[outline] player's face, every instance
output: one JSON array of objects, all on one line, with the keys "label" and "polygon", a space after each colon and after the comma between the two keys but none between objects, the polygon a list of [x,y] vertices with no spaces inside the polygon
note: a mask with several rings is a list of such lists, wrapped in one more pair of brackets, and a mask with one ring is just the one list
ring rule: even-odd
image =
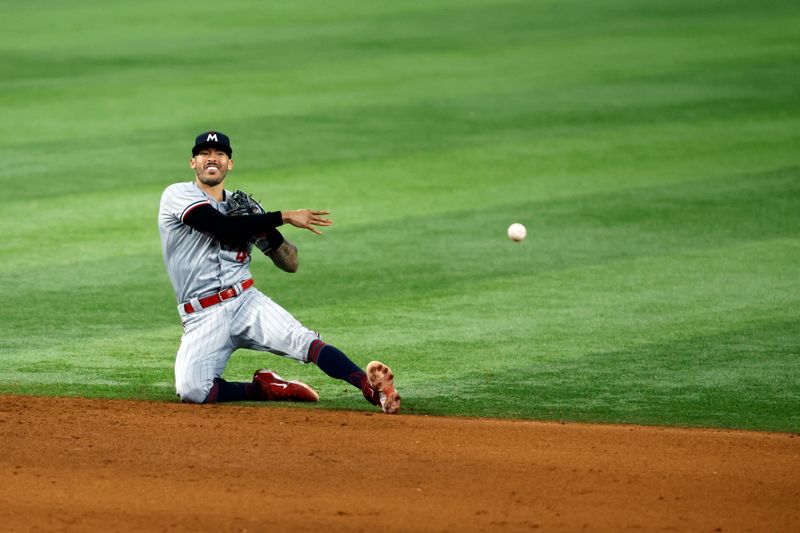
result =
[{"label": "player's face", "polygon": [[229,158],[225,152],[215,148],[207,148],[199,151],[190,161],[191,168],[194,169],[197,179],[204,184],[210,186],[214,186],[223,182],[228,171],[233,168],[233,160]]}]

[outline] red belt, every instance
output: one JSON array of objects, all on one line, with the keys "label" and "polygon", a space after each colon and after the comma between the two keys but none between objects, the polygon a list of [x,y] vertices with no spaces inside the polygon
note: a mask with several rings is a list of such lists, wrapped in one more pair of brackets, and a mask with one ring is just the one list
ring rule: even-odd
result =
[{"label": "red belt", "polygon": [[[252,286],[254,282],[252,278],[250,278],[241,283],[241,291],[237,293],[237,287],[231,287],[217,293],[199,299],[198,301],[201,309],[203,309],[217,304],[234,297],[248,289]],[[199,309],[195,309],[191,302],[183,304],[183,308],[186,314],[201,310]]]}]

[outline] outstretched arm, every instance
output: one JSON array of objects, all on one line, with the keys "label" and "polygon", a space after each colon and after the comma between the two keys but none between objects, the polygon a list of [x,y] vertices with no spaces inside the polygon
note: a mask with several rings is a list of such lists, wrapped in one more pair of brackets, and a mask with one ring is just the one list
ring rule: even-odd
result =
[{"label": "outstretched arm", "polygon": [[324,210],[311,210],[305,209],[277,212],[268,212],[264,214],[253,214],[245,216],[226,216],[208,204],[201,204],[184,215],[183,222],[195,229],[212,235],[218,240],[225,242],[235,242],[246,241],[256,236],[265,234],[283,224],[287,223],[299,228],[307,229],[317,234],[322,233],[313,226],[329,226],[333,222],[320,216],[331,212]]}]

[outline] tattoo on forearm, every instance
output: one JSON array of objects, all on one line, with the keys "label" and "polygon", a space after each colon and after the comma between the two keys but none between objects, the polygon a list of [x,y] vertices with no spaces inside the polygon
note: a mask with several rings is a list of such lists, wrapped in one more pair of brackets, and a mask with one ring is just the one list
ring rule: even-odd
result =
[{"label": "tattoo on forearm", "polygon": [[297,248],[296,246],[287,240],[286,240],[275,250],[270,250],[267,255],[268,255],[277,267],[287,272],[296,272],[298,267]]}]

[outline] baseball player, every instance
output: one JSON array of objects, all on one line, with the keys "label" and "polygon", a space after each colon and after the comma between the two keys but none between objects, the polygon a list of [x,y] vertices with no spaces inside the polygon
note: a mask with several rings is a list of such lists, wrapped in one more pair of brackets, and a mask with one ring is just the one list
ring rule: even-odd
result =
[{"label": "baseball player", "polygon": [[184,331],[176,357],[175,376],[177,394],[183,402],[204,403],[235,401],[318,401],[319,395],[312,387],[300,381],[286,381],[269,369],[256,370],[251,382],[228,382],[221,377],[231,355],[239,347],[271,352],[304,363],[314,363],[329,376],[346,381],[361,390],[367,400],[387,413],[397,413],[400,406],[400,396],[394,388],[393,374],[387,366],[377,361],[370,362],[364,372],[337,348],[324,342],[318,333],[305,327],[284,309],[255,287],[249,268],[252,248],[257,247],[281,270],[294,273],[298,268],[297,247],[283,237],[277,227],[287,224],[321,234],[317,226],[330,226],[329,211],[304,209],[266,212],[245,193],[225,190],[225,177],[234,166],[230,139],[222,132],[210,131],[197,136],[190,161],[195,177],[194,181],[173,184],[166,188],[161,198],[158,220],[164,261],[179,304],[178,308]]}]

